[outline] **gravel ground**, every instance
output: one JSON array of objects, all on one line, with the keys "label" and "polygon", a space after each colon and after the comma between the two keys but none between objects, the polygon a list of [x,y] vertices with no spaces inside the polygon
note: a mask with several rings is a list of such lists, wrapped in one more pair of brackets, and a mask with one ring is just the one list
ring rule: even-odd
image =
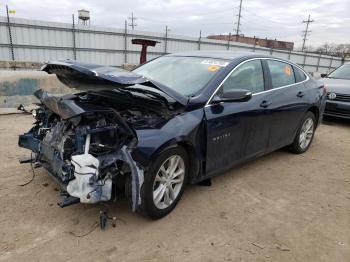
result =
[{"label": "gravel ground", "polygon": [[[44,170],[37,169],[34,181],[24,187],[18,186],[29,180],[32,174],[29,164],[20,165],[17,161],[19,157],[28,155],[28,151],[17,147],[17,136],[30,128],[32,120],[31,116],[19,115],[0,116],[1,159],[0,186],[0,261],[319,261],[350,261],[350,122],[340,121],[327,122],[318,129],[313,143],[309,151],[302,155],[294,155],[282,150],[275,152],[251,162],[233,169],[212,179],[212,187],[188,186],[177,208],[169,216],[157,221],[151,221],[131,212],[125,201],[105,205],[75,205],[62,209],[56,206],[58,195],[56,186]],[[109,208],[109,215],[117,217],[115,228],[109,223],[105,231],[101,231],[97,226],[99,210]]]}]

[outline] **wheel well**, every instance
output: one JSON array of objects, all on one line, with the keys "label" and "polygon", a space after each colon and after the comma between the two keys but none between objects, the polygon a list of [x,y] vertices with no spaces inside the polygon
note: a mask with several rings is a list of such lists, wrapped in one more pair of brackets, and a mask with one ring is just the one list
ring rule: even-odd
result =
[{"label": "wheel well", "polygon": [[199,162],[196,158],[196,153],[194,147],[190,145],[185,142],[179,142],[178,145],[182,147],[186,150],[188,156],[189,162],[190,172],[189,170],[188,181],[186,182],[191,182],[191,180],[197,176],[199,171],[200,171],[200,166]]},{"label": "wheel well", "polygon": [[190,170],[189,171],[187,183],[191,183],[198,175],[201,171],[201,164],[200,157],[198,158],[196,151],[193,145],[190,144],[185,141],[178,141],[163,146],[154,153],[151,159],[151,161],[155,161],[156,156],[160,154],[162,152],[170,148],[177,147],[182,147],[186,152],[188,157]]},{"label": "wheel well", "polygon": [[315,117],[316,121],[316,126],[318,125],[319,117],[320,113],[318,108],[316,106],[312,106],[312,107],[308,109],[308,111],[313,113]]}]

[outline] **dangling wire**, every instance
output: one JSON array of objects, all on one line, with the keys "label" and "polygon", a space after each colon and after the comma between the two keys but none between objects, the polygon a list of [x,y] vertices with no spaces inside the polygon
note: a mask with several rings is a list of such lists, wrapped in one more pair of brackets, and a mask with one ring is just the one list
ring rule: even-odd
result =
[{"label": "dangling wire", "polygon": [[32,152],[31,154],[31,160],[30,164],[32,172],[32,178],[27,182],[23,184],[18,185],[18,186],[22,186],[22,187],[27,185],[31,183],[34,179],[36,174],[33,167],[33,161]]}]

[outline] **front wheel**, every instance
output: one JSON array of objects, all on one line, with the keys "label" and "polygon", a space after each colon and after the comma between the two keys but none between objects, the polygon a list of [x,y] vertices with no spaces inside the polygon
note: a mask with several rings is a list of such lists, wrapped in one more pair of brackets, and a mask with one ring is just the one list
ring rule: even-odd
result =
[{"label": "front wheel", "polygon": [[141,205],[140,210],[142,214],[154,219],[158,219],[170,213],[175,207],[182,195],[184,188],[188,172],[188,156],[186,151],[182,147],[177,147],[166,150],[161,154],[151,167],[145,176],[145,180],[141,190]]},{"label": "front wheel", "polygon": [[295,138],[293,142],[289,147],[289,148],[293,153],[300,154],[306,152],[311,144],[311,143],[313,139],[316,126],[316,122],[314,114],[311,112],[307,112],[307,113],[304,117],[299,127]]}]

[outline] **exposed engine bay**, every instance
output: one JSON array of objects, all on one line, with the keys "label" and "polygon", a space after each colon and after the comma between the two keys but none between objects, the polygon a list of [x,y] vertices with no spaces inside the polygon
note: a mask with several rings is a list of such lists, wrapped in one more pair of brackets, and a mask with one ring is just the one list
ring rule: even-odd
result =
[{"label": "exposed engine bay", "polygon": [[61,203],[62,207],[78,202],[85,203],[94,203],[111,200],[122,188],[131,201],[134,212],[141,201],[140,190],[144,179],[143,168],[133,160],[130,153],[138,143],[135,128],[149,128],[164,120],[166,116],[159,110],[149,110],[139,105],[132,105],[126,100],[117,105],[109,102],[108,98],[113,92],[96,94],[87,92],[59,97],[51,96],[39,89],[34,95],[41,101],[38,108],[32,111],[35,121],[33,128],[19,138],[19,145],[32,150],[35,154],[33,162],[47,169],[50,174],[61,186],[66,193],[66,199]]}]

